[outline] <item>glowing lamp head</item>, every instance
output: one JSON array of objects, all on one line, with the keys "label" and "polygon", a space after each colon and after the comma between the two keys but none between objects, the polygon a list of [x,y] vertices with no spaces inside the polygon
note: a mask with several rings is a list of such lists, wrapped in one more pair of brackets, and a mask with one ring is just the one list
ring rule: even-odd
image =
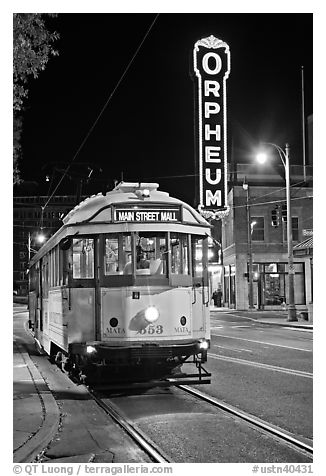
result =
[{"label": "glowing lamp head", "polygon": [[149,306],[145,311],[145,318],[147,322],[152,323],[156,321],[159,317],[159,313],[158,309],[154,306]]},{"label": "glowing lamp head", "polygon": [[89,354],[94,354],[92,353],[96,352],[96,348],[94,346],[88,345],[86,348],[86,352]]},{"label": "glowing lamp head", "polygon": [[43,233],[39,233],[37,236],[37,242],[41,244],[43,244],[45,242],[46,238],[44,234]]},{"label": "glowing lamp head", "polygon": [[207,350],[209,346],[208,347],[208,342],[205,340],[201,341],[199,343],[199,349],[202,350]]},{"label": "glowing lamp head", "polygon": [[267,160],[267,154],[265,152],[261,152],[257,154],[256,158],[257,160],[260,164],[264,164]]},{"label": "glowing lamp head", "polygon": [[143,199],[145,199],[150,197],[150,190],[146,188],[142,189],[139,189],[135,192],[138,198]]}]

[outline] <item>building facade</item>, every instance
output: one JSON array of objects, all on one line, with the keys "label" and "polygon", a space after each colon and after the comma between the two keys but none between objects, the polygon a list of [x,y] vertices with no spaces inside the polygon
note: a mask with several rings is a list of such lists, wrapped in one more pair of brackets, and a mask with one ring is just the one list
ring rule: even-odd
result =
[{"label": "building facade", "polygon": [[15,196],[13,202],[13,290],[15,294],[22,296],[26,296],[28,292],[28,275],[27,273],[29,260],[42,244],[39,240],[39,236],[44,236],[44,240],[48,238],[58,230],[62,224],[62,219],[76,204],[76,196],[54,196],[46,206],[48,196]]},{"label": "building facade", "polygon": [[[269,171],[264,175],[244,164],[238,164],[228,192],[229,215],[222,220],[223,280],[224,306],[237,309],[248,309],[250,304],[249,295],[249,266],[252,262],[252,272],[253,305],[256,309],[269,310],[284,309],[288,300],[288,259],[286,209],[286,193],[284,180],[277,171]],[[298,244],[312,234],[313,226],[312,167],[307,167],[307,182],[303,182],[303,168],[294,165],[291,169],[291,207],[293,238],[293,245]],[[294,255],[294,281],[295,303],[298,310],[306,310],[312,301],[312,267],[309,259]],[[243,186],[244,181],[248,186],[246,191]]]}]

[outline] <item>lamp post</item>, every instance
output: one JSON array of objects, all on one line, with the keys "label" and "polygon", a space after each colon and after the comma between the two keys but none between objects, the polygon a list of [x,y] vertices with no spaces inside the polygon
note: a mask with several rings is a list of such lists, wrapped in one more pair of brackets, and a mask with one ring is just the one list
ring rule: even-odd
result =
[{"label": "lamp post", "polygon": [[249,203],[250,196],[249,195],[249,185],[245,179],[243,183],[243,188],[246,192],[246,207],[247,229],[248,253],[248,277],[249,281],[248,299],[249,309],[253,309],[253,271],[252,248],[252,236],[253,226],[251,223],[251,215]]},{"label": "lamp post", "polygon": [[[287,218],[287,237],[288,259],[288,282],[289,286],[288,299],[288,322],[297,321],[294,294],[294,275],[295,273],[293,259],[293,244],[292,227],[291,206],[290,183],[290,173],[289,169],[290,151],[289,143],[285,145],[285,151],[280,147],[273,143],[265,143],[275,148],[278,152],[280,158],[285,170],[286,192]],[[260,153],[257,157],[258,161],[262,163],[267,159],[266,154]]]}]

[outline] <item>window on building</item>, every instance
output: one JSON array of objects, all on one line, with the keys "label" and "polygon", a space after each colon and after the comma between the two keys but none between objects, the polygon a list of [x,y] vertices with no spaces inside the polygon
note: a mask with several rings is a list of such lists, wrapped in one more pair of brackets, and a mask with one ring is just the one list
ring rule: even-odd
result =
[{"label": "window on building", "polygon": [[[299,240],[299,221],[298,217],[292,217],[292,240],[298,242]],[[286,242],[287,242],[287,222],[285,221],[283,221],[283,241]]]},{"label": "window on building", "polygon": [[252,241],[264,241],[264,217],[251,217]]}]

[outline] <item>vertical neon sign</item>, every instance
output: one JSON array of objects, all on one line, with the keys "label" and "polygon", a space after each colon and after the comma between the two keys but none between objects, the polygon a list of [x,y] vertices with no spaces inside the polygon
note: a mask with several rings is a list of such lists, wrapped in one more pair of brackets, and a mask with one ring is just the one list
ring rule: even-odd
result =
[{"label": "vertical neon sign", "polygon": [[212,35],[196,42],[194,46],[193,57],[194,70],[197,80],[198,128],[199,179],[199,195],[200,203],[198,208],[204,215],[213,216],[227,210],[227,118],[226,95],[226,82],[230,72],[230,52],[228,44]]}]

